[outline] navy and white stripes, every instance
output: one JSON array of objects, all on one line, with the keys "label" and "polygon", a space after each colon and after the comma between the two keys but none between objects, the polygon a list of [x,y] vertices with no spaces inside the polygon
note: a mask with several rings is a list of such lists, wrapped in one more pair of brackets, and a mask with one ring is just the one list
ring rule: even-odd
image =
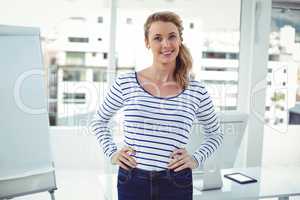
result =
[{"label": "navy and white stripes", "polygon": [[167,98],[153,96],[149,93],[139,84],[136,72],[132,72],[121,75],[116,79],[96,113],[91,123],[91,127],[93,132],[96,136],[106,156],[110,159],[117,150],[117,147],[113,140],[112,135],[108,127],[108,124],[113,115],[122,108],[124,116],[124,121],[123,128],[125,145],[130,146],[136,150],[135,158],[138,164],[137,168],[148,170],[160,170],[167,169],[167,165],[170,160],[170,154],[176,149],[185,147],[190,137],[193,123],[196,119],[203,127],[205,140],[193,154],[194,158],[201,164],[222,144],[223,136],[220,130],[218,118],[216,115],[212,101],[205,88],[201,82],[190,80],[188,87],[179,94],[175,96]]}]

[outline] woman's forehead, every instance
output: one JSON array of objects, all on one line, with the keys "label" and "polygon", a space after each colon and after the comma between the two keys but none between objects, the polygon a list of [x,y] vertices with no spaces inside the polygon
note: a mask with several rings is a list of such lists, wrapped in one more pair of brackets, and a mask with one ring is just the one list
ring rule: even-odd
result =
[{"label": "woman's forehead", "polygon": [[155,34],[162,35],[167,35],[173,33],[178,33],[178,30],[175,24],[171,22],[167,22],[157,21],[152,23],[149,29],[149,34],[152,35],[157,35]]}]

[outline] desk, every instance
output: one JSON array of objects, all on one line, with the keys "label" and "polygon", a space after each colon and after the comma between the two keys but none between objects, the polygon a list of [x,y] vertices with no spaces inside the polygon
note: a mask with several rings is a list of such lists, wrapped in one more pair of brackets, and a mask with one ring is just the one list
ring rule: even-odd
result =
[{"label": "desk", "polygon": [[[201,191],[194,187],[193,196],[193,200],[230,200],[253,199],[272,198],[276,197],[280,200],[287,200],[291,196],[295,196],[300,195],[300,167],[277,167],[265,168],[256,167],[252,168],[223,169],[221,172],[222,173],[223,185],[222,189],[218,190],[205,191]],[[106,198],[113,200],[117,200],[117,177],[116,173],[102,175],[98,177],[106,194],[105,193]],[[255,178],[259,181],[255,183],[245,184],[244,185],[236,183],[228,179],[224,178],[224,174],[232,173],[234,172],[240,172]],[[194,181],[197,181],[197,177],[194,177]]]},{"label": "desk", "polygon": [[244,184],[239,184],[232,181],[223,177],[223,185],[222,189],[218,190],[206,191],[202,192],[197,189],[194,189],[194,200],[212,200],[210,199],[219,200],[249,199],[273,198],[275,197],[281,200],[287,200],[291,196],[295,196],[300,195],[300,167],[273,167],[267,168],[253,167],[255,168],[231,169],[221,170],[222,175],[235,172],[240,172],[255,178],[259,181],[256,183]]}]

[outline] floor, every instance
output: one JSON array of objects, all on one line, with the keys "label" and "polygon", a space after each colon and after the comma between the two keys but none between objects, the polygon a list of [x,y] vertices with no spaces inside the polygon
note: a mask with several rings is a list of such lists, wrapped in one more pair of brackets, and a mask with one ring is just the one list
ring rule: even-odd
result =
[{"label": "floor", "polygon": [[[81,199],[88,200],[108,200],[104,196],[103,187],[99,179],[99,175],[101,175],[101,171],[91,170],[56,170],[57,185],[58,189],[55,192],[55,199],[58,200],[83,200]],[[33,194],[15,198],[15,200],[51,200],[50,194],[47,192],[43,192],[41,193]]]}]

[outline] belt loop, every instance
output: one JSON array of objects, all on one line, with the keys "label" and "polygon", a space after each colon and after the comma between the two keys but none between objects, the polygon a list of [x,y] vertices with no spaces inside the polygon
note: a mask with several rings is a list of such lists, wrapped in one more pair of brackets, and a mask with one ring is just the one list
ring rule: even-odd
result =
[{"label": "belt loop", "polygon": [[167,178],[170,178],[171,176],[171,169],[167,169]]},{"label": "belt loop", "polygon": [[150,173],[151,178],[152,180],[155,176],[155,171],[151,170]]}]

